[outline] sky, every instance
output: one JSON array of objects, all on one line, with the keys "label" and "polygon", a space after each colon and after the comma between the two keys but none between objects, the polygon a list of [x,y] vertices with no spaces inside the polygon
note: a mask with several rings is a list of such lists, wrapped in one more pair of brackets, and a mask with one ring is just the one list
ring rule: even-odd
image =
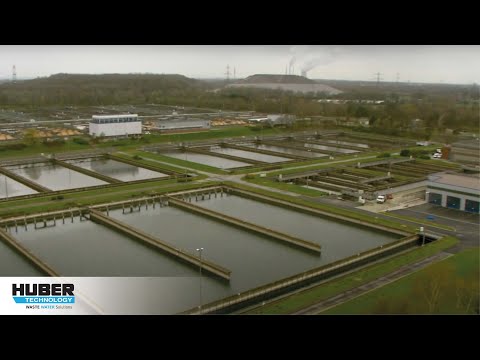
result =
[{"label": "sky", "polygon": [[235,67],[236,78],[243,78],[257,73],[270,74],[284,74],[289,71],[300,76],[302,69],[311,68],[307,73],[307,77],[315,79],[375,80],[378,72],[382,81],[419,82],[468,84],[480,82],[480,46],[476,45],[124,45],[120,46],[60,45],[0,45],[0,78],[11,78],[13,65],[15,65],[18,78],[31,78],[47,76],[58,73],[143,73],[180,74],[195,78],[224,78],[229,64],[232,78]]}]

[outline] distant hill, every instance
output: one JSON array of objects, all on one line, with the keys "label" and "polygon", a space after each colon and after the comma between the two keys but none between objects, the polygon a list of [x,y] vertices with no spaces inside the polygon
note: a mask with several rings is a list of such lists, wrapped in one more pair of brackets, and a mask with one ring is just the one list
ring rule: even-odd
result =
[{"label": "distant hill", "polygon": [[389,93],[394,93],[402,95],[422,95],[455,96],[458,98],[469,97],[478,99],[479,89],[478,85],[474,84],[459,84],[437,83],[390,82],[384,81],[378,83],[374,81],[319,79],[314,81],[342,90],[347,97],[353,94],[374,95],[383,95]]},{"label": "distant hill", "polygon": [[254,88],[274,90],[289,91],[300,93],[324,93],[330,95],[334,95],[343,92],[333,87],[318,83],[305,77],[294,75],[257,74],[249,77],[234,84],[227,85],[230,88]]},{"label": "distant hill", "polygon": [[94,84],[101,87],[105,86],[110,88],[114,85],[121,86],[130,85],[134,85],[146,87],[160,87],[173,86],[177,87],[200,86],[200,81],[176,74],[88,74],[74,74],[58,73],[49,77],[39,78],[24,81],[18,84],[26,87],[37,86],[59,86],[82,85],[86,84],[90,86]]},{"label": "distant hill", "polygon": [[305,77],[296,75],[289,75],[267,74],[257,74],[250,76],[243,80],[238,82],[242,84],[250,84],[271,83],[294,84],[315,84],[316,82]]},{"label": "distant hill", "polygon": [[99,75],[87,74],[68,74],[60,73],[48,77],[40,78],[13,83],[9,82],[0,84],[0,104],[17,104],[34,105],[67,104],[90,105],[116,103],[141,102],[150,101],[152,95],[175,96],[195,93],[208,87],[207,83],[176,74],[103,74]]}]

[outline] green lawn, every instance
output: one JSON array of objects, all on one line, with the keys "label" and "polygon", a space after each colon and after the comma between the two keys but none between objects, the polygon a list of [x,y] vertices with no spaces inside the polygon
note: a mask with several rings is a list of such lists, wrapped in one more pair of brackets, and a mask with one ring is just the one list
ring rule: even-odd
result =
[{"label": "green lawn", "polygon": [[292,295],[280,300],[258,307],[247,312],[249,314],[288,314],[297,311],[345,291],[356,287],[387,274],[404,265],[412,263],[428,257],[454,245],[459,241],[455,238],[451,237],[446,237],[419,248],[415,248],[407,252],[385,260],[349,274],[340,277],[314,287]]},{"label": "green lawn", "polygon": [[252,127],[239,126],[215,128],[208,131],[178,134],[150,135],[145,135],[147,141],[154,143],[161,142],[183,142],[224,138],[244,136],[253,136],[281,134],[287,132],[291,132],[291,129],[273,128],[267,128],[262,130],[261,132]]},{"label": "green lawn", "polygon": [[46,146],[40,143],[41,144],[30,145],[23,149],[19,150],[5,150],[3,146],[0,146],[0,158],[20,157],[35,156],[39,156],[41,153],[48,154],[73,151],[82,150],[87,150],[91,149],[91,145],[83,145],[77,144],[72,141],[67,141],[65,145],[61,146]]},{"label": "green lawn", "polygon": [[423,269],[361,296],[323,312],[322,314],[366,314],[379,313],[438,314],[478,314],[479,308],[479,287],[480,253],[478,247],[463,251],[442,261],[433,264]]}]

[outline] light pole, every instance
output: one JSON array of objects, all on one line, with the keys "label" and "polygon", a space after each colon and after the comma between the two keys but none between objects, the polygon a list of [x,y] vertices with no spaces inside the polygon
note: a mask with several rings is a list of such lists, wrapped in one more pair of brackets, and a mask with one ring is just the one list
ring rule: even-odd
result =
[{"label": "light pole", "polygon": [[[185,152],[185,162],[187,162],[187,145],[185,142],[184,146]],[[185,180],[187,177],[187,166],[185,163]]]},{"label": "light pole", "polygon": [[7,181],[7,177],[8,176],[4,175],[5,181],[5,185],[6,197],[8,200],[8,190]]},{"label": "light pole", "polygon": [[202,246],[201,248],[197,248],[196,250],[199,254],[200,265],[199,266],[199,276],[200,274],[199,281],[199,296],[200,300],[199,311],[200,315],[202,312],[202,252],[204,249]]},{"label": "light pole", "polygon": [[425,233],[424,228],[422,225],[420,228],[420,232],[422,235],[422,246],[424,246],[425,242]]}]

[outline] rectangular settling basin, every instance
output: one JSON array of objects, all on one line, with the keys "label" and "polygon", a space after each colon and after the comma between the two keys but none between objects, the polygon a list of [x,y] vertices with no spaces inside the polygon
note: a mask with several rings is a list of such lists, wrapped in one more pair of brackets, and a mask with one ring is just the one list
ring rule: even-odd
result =
[{"label": "rectangular settling basin", "polygon": [[54,191],[61,190],[109,184],[101,180],[91,177],[70,169],[57,165],[45,163],[38,163],[34,164],[9,166],[5,168],[16,174],[24,177]]},{"label": "rectangular settling basin", "polygon": [[0,175],[0,198],[7,198],[15,196],[28,195],[37,193],[37,191],[32,189],[21,183],[4,175]]},{"label": "rectangular settling basin", "polygon": [[340,153],[346,153],[344,154],[351,153],[356,153],[360,152],[356,150],[345,149],[340,147],[332,146],[328,146],[316,144],[306,143],[305,142],[304,147],[309,148],[311,148],[321,150],[332,151]]},{"label": "rectangular settling basin", "polygon": [[291,161],[291,159],[278,156],[264,154],[242,150],[235,149],[231,148],[226,148],[212,147],[209,151],[216,153],[230,155],[253,160],[260,161],[268,163],[274,163],[278,162]]},{"label": "rectangular settling basin", "polygon": [[21,255],[0,239],[0,276],[10,276],[14,277],[19,276],[46,276],[32,264]]},{"label": "rectangular settling basin", "polygon": [[252,164],[244,162],[228,159],[223,158],[212,155],[201,154],[193,153],[186,153],[179,151],[169,151],[165,152],[159,152],[160,154],[174,158],[193,162],[222,169],[230,169],[234,168],[252,166]]},{"label": "rectangular settling basin", "polygon": [[325,157],[329,155],[309,151],[307,150],[301,150],[272,145],[260,144],[253,144],[249,143],[251,144],[238,144],[245,146],[254,148],[262,150],[266,150],[281,153],[300,156],[307,157],[316,158]]},{"label": "rectangular settling basin", "polygon": [[81,159],[65,161],[71,164],[113,178],[126,182],[131,181],[167,177],[168,175],[163,173],[154,171],[144,168],[109,159],[95,158],[88,159]]}]

